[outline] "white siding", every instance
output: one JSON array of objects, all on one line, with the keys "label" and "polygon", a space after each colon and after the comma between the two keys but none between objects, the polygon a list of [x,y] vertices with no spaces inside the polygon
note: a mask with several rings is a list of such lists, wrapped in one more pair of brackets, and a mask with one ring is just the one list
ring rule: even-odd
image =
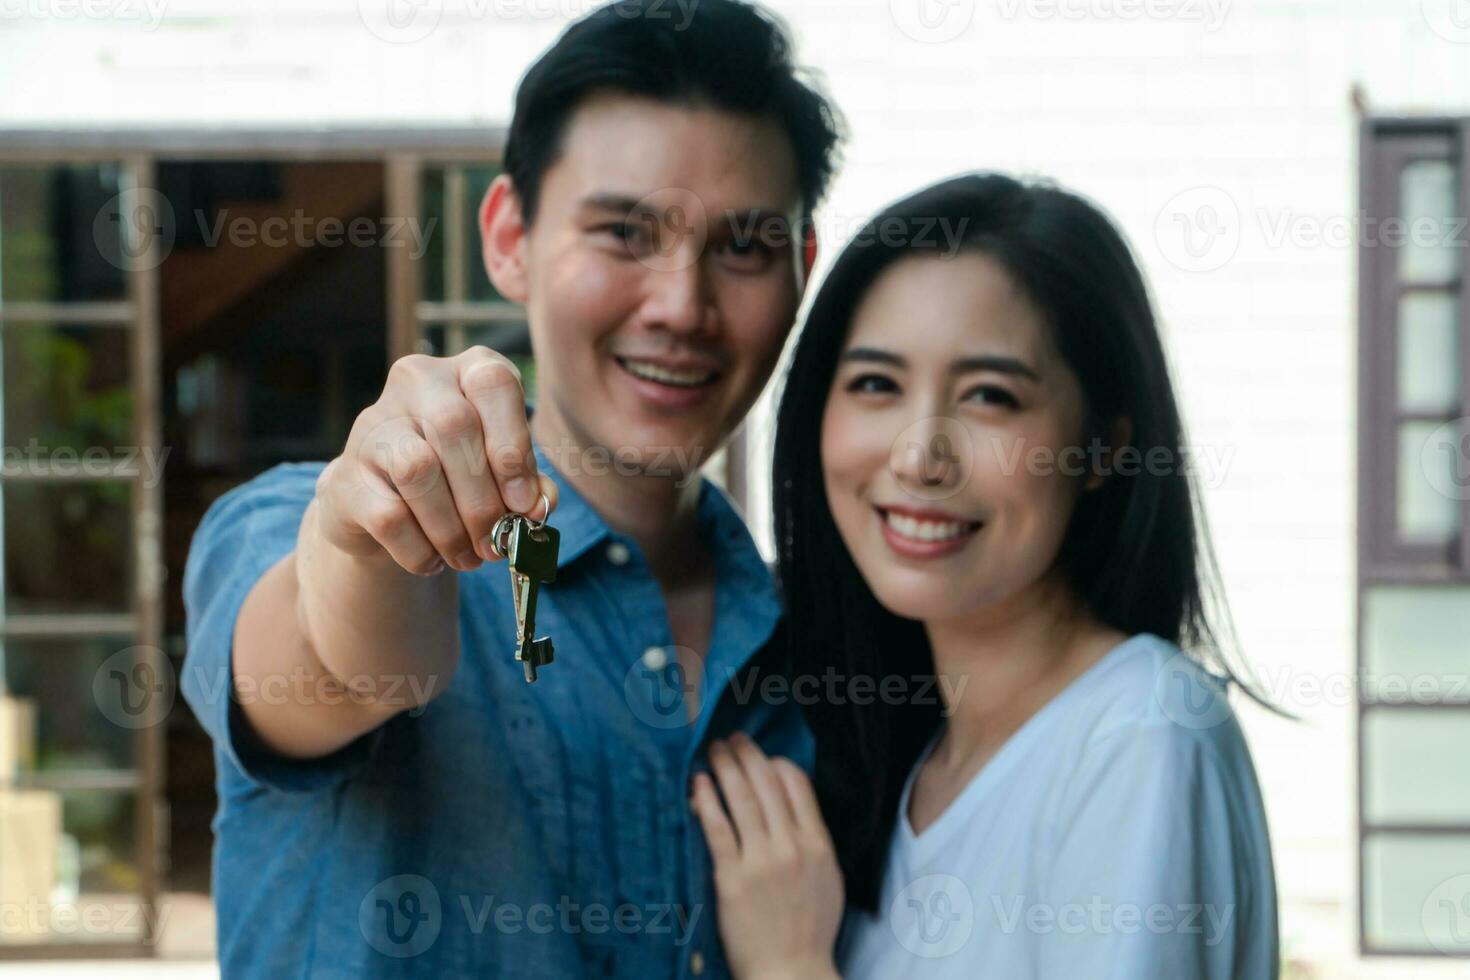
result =
[{"label": "white siding", "polygon": [[[937,177],[987,167],[1050,175],[1090,195],[1115,216],[1132,241],[1156,294],[1192,443],[1228,463],[1205,495],[1222,569],[1245,649],[1268,686],[1304,722],[1290,724],[1247,709],[1248,727],[1267,796],[1280,880],[1284,950],[1325,977],[1459,976],[1465,968],[1429,961],[1360,961],[1356,954],[1355,772],[1352,699],[1355,524],[1355,247],[1279,239],[1280,228],[1353,222],[1358,209],[1356,123],[1348,89],[1358,82],[1377,111],[1463,114],[1470,110],[1470,31],[1447,18],[1455,0],[1280,0],[1262,3],[1150,0],[1151,16],[1125,18],[1129,0],[949,2],[950,16],[972,19],[953,40],[923,44],[898,28],[913,21],[908,0],[790,0],[775,4],[797,31],[805,62],[819,66],[852,126],[847,162],[821,219],[828,258],[860,219],[888,200]],[[0,126],[504,124],[514,83],[530,60],[585,3],[574,0],[427,0],[421,15],[438,18],[437,28],[412,43],[387,43],[364,27],[363,16],[385,0],[163,0],[158,22],[141,2],[87,5],[110,16],[67,15],[67,0],[0,0]],[[1206,272],[1182,269],[1171,209],[1181,193],[1197,188],[1218,204],[1240,238],[1233,257]],[[766,534],[765,486],[757,485],[753,517]],[[1329,684],[1329,696],[1301,695],[1293,684]]]}]

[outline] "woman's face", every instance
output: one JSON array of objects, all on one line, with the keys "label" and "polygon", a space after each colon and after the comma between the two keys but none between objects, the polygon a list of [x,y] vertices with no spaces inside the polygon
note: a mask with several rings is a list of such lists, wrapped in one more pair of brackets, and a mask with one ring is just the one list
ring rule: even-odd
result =
[{"label": "woman's face", "polygon": [[825,489],[838,528],[862,575],[883,605],[899,615],[928,622],[957,621],[1017,595],[1044,576],[1053,564],[1077,498],[1083,489],[1086,458],[1080,458],[1083,406],[1079,383],[1054,347],[1044,320],[1001,265],[985,255],[964,252],[952,257],[916,256],[901,259],[878,276],[857,308],[826,404],[820,437]]}]

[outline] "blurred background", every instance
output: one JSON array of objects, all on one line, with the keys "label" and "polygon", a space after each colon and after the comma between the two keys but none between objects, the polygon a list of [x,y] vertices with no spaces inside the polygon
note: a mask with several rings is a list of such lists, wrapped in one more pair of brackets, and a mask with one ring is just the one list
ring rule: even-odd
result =
[{"label": "blurred background", "polygon": [[[0,553],[0,972],[93,975],[214,975],[209,863],[214,802],[211,745],[175,691],[185,632],[179,586],[192,530],[213,498],[278,461],[335,456],[357,412],[375,398],[392,357],[483,343],[520,358],[534,384],[521,309],[498,298],[482,271],[474,211],[496,168],[517,77],[590,0],[0,0]],[[1264,788],[1279,879],[1284,975],[1303,979],[1470,976],[1470,298],[1470,0],[776,0],[774,9],[849,122],[845,163],[818,220],[823,268],[869,213],[922,183],[972,168],[1053,177],[1099,202],[1127,233],[1154,291],[1227,592],[1244,652],[1266,692],[1300,722],[1241,707]],[[769,399],[714,468],[769,549]],[[697,16],[697,0],[665,0],[669,17]]]}]

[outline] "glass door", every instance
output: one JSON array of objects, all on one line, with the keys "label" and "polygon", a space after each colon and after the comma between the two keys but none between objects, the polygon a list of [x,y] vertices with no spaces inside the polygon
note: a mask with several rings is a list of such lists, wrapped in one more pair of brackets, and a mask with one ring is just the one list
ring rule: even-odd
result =
[{"label": "glass door", "polygon": [[91,956],[145,954],[156,937],[163,724],[175,698],[174,672],[159,646],[161,572],[159,514],[164,458],[157,429],[155,272],[173,230],[165,208],[150,190],[152,170],[148,159],[0,160],[0,445],[0,747],[0,958],[71,954]]}]

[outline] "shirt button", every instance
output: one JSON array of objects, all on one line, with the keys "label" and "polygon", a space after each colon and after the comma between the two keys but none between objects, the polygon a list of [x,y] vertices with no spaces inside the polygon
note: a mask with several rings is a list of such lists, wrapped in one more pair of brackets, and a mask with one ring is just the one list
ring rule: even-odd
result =
[{"label": "shirt button", "polygon": [[620,542],[613,542],[606,548],[606,557],[614,566],[623,566],[627,564],[630,558],[630,552],[627,546]]},{"label": "shirt button", "polygon": [[690,963],[690,970],[693,975],[698,976],[703,974],[705,965],[703,954],[699,951],[694,951],[691,956]]},{"label": "shirt button", "polygon": [[663,670],[669,660],[666,650],[661,647],[654,646],[646,649],[642,656],[643,665],[649,670],[655,672]]}]

